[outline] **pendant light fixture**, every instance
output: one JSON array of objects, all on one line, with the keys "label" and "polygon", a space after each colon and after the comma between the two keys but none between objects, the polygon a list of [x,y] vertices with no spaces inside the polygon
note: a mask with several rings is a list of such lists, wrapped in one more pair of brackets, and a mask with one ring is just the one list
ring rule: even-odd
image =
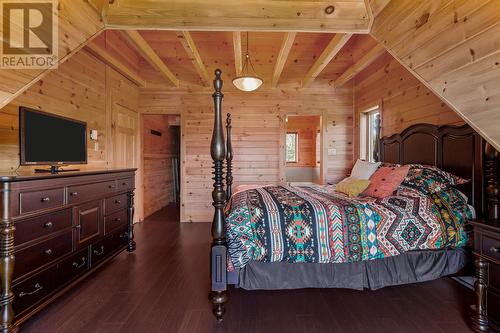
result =
[{"label": "pendant light fixture", "polygon": [[263,84],[263,80],[257,76],[250,58],[249,52],[248,31],[246,37],[247,41],[246,46],[246,53],[242,70],[241,75],[234,78],[233,81],[234,86],[239,90],[248,92],[253,91],[259,88]]}]

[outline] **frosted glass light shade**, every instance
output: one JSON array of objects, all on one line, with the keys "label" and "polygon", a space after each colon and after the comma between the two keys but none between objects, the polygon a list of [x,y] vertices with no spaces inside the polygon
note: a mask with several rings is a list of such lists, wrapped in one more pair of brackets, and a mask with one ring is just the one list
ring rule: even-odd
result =
[{"label": "frosted glass light shade", "polygon": [[241,76],[233,79],[233,83],[236,88],[240,90],[248,92],[253,91],[257,89],[262,85],[263,81],[263,80],[257,77],[253,76]]}]

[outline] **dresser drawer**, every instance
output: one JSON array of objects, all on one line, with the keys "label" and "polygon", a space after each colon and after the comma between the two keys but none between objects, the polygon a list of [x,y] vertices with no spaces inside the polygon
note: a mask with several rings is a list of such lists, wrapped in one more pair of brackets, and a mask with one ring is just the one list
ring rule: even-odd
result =
[{"label": "dresser drawer", "polygon": [[500,261],[500,240],[489,236],[484,234],[481,234],[481,240],[480,244],[481,248],[480,250],[483,255],[487,256]]},{"label": "dresser drawer", "polygon": [[115,212],[119,210],[126,209],[127,207],[127,203],[128,197],[127,199],[127,194],[123,194],[109,198],[105,200],[105,215],[108,215]]},{"label": "dresser drawer", "polygon": [[57,283],[55,277],[57,277],[57,266],[53,266],[48,269],[41,272],[18,284],[16,284],[11,288],[14,294],[13,309],[16,316],[21,315],[24,311],[33,307],[42,301],[46,297],[52,293],[57,287]]},{"label": "dresser drawer", "polygon": [[100,262],[104,259],[115,253],[119,249],[124,247],[127,243],[127,238],[126,227],[121,227],[111,234],[104,239],[96,243],[91,245],[91,266],[94,266]]},{"label": "dresser drawer", "polygon": [[64,188],[57,188],[55,189],[51,189],[35,191],[28,191],[20,193],[20,214],[24,214],[35,211],[45,209],[57,207],[62,206],[64,202]]},{"label": "dresser drawer", "polygon": [[89,249],[88,247],[71,256],[58,264],[58,281],[60,286],[64,286],[89,269],[90,265],[89,254]]},{"label": "dresser drawer", "polygon": [[135,185],[135,181],[134,178],[129,178],[125,179],[120,179],[116,182],[118,182],[118,190],[120,191],[133,189]]},{"label": "dresser drawer", "polygon": [[118,228],[122,227],[127,226],[127,221],[128,213],[126,209],[122,209],[122,210],[108,216],[104,218],[105,222],[105,226],[104,230],[106,235],[110,234]]},{"label": "dresser drawer", "polygon": [[67,254],[72,251],[73,243],[72,230],[71,230],[59,236],[31,246],[19,251],[15,252],[15,259],[14,278],[18,278],[26,274]]},{"label": "dresser drawer", "polygon": [[112,181],[95,183],[82,185],[72,186],[68,187],[68,203],[71,204],[79,202],[82,202],[94,199],[100,196],[111,194],[116,192],[117,183],[114,180]]},{"label": "dresser drawer", "polygon": [[498,324],[498,320],[500,317],[500,295],[495,292],[493,292],[489,290],[486,298],[487,304],[487,306],[488,318],[497,322]]},{"label": "dresser drawer", "polygon": [[497,293],[500,293],[500,266],[497,265],[493,263],[488,263],[488,287],[496,290]]},{"label": "dresser drawer", "polygon": [[15,223],[15,244],[16,246],[54,233],[63,229],[71,227],[72,223],[71,209],[67,209],[53,213],[39,216],[39,217],[22,220]]}]

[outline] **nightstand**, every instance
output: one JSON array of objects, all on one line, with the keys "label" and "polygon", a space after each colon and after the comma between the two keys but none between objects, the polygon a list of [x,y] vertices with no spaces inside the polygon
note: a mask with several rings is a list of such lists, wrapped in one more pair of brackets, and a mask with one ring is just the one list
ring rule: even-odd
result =
[{"label": "nightstand", "polygon": [[500,327],[500,222],[490,222],[486,220],[479,220],[469,222],[473,226],[474,236],[474,252],[476,271],[476,279],[474,287],[476,294],[476,300],[475,309],[472,318],[472,328],[478,332],[489,332],[492,328],[497,332]]}]

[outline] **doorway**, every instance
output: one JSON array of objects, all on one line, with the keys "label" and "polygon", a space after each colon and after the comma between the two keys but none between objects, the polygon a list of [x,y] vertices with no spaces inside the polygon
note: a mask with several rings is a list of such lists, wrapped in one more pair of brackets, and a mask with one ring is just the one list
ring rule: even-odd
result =
[{"label": "doorway", "polygon": [[181,136],[180,121],[180,115],[159,115],[145,114],[142,119],[143,129],[143,170],[144,198],[144,216],[149,217],[160,216],[168,222],[180,222],[180,141]]},{"label": "doorway", "polygon": [[306,116],[298,115],[290,115],[286,117],[285,159],[286,164],[285,173],[286,181],[292,185],[315,184],[322,184],[322,153],[323,149],[322,138],[322,117],[318,115],[310,115]]}]

